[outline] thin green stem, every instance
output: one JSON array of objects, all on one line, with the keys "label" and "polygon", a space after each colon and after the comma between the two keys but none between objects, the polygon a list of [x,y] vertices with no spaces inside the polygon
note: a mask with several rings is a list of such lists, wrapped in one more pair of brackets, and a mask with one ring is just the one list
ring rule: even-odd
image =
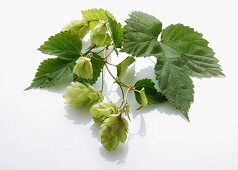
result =
[{"label": "thin green stem", "polygon": [[113,66],[117,67],[117,65],[110,63],[107,61],[106,62],[107,64]]},{"label": "thin green stem", "polygon": [[84,56],[91,52],[91,50],[95,48],[96,46],[96,44],[92,44],[87,50],[86,52],[82,54]]},{"label": "thin green stem", "polygon": [[105,66],[108,72],[115,81],[117,82],[117,81],[116,77],[112,74],[107,64],[105,64]]},{"label": "thin green stem", "polygon": [[124,91],[121,85],[119,84],[118,84],[121,90],[123,101],[125,97]]},{"label": "thin green stem", "polygon": [[101,86],[101,90],[103,93],[104,87],[104,66],[102,69],[102,80],[101,84],[102,82]]},{"label": "thin green stem", "polygon": [[104,52],[104,58],[102,59],[106,59],[111,55],[114,50],[112,50],[108,53],[110,54],[105,55],[107,54],[105,54],[106,50]]}]

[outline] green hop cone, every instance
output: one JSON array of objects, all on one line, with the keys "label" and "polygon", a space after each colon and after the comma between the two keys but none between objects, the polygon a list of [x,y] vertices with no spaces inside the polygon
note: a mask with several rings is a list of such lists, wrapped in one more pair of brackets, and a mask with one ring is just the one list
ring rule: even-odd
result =
[{"label": "green hop cone", "polygon": [[110,116],[110,115],[118,113],[117,112],[117,108],[115,104],[111,102],[107,103],[101,103],[95,104],[91,107],[90,112],[95,122],[102,122]]},{"label": "green hop cone", "polygon": [[69,25],[63,28],[64,31],[70,31],[68,30],[75,32],[79,35],[80,39],[84,39],[83,38],[89,31],[89,22],[85,19],[81,19],[83,20],[76,20],[72,21]]},{"label": "green hop cone", "polygon": [[93,68],[92,66],[91,59],[87,57],[80,57],[76,62],[76,64],[73,69],[73,73],[77,75],[82,78],[88,79],[92,79],[93,77]]},{"label": "green hop cone", "polygon": [[67,104],[71,104],[70,105],[79,107],[92,105],[93,104],[99,101],[102,101],[103,99],[103,98],[102,94],[93,87],[89,85],[87,86],[81,83],[77,82],[72,82],[67,88],[66,92],[63,97],[66,101]]},{"label": "green hop cone", "polygon": [[141,106],[144,107],[148,104],[148,102],[145,92],[144,88],[142,88],[139,92],[141,99]]},{"label": "green hop cone", "polygon": [[107,33],[107,29],[105,21],[104,23],[101,23],[97,24],[97,25],[92,31],[90,37],[91,43],[96,45],[96,46],[100,47],[110,44],[110,40],[111,42],[109,34]]},{"label": "green hop cone", "polygon": [[116,149],[119,143],[120,142],[124,143],[126,141],[127,137],[128,123],[126,119],[121,117],[117,115],[111,115],[105,120],[101,126],[100,134],[101,136],[101,142],[106,149],[110,151]]}]

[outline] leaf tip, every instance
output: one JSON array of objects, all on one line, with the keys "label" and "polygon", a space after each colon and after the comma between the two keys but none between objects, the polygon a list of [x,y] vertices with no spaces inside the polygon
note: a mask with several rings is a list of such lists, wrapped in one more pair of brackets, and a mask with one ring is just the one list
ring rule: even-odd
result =
[{"label": "leaf tip", "polygon": [[189,124],[190,122],[190,120],[188,114],[186,113],[187,114],[183,114],[185,118],[188,122]]}]

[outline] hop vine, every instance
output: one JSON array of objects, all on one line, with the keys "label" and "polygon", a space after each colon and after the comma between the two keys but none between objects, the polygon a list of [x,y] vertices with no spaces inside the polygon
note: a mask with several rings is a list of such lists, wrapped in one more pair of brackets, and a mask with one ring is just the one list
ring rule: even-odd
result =
[{"label": "hop vine", "polygon": [[[62,31],[50,37],[38,50],[45,54],[56,56],[43,61],[40,65],[31,84],[27,89],[51,87],[69,77],[73,77],[72,81],[63,96],[66,104],[76,107],[88,107],[93,120],[97,123],[101,123],[101,128],[100,132],[102,145],[108,150],[115,150],[120,143],[126,142],[128,129],[128,120],[130,120],[130,105],[131,101],[128,101],[128,96],[133,93],[140,109],[152,104],[168,102],[172,105],[189,121],[188,113],[191,104],[194,100],[194,86],[191,77],[197,76],[201,77],[224,76],[212,49],[208,45],[208,41],[204,39],[202,34],[189,27],[182,24],[172,24],[165,28],[162,27],[162,22],[154,16],[138,11],[132,12],[127,20],[125,26],[121,25],[110,12],[102,9],[89,9],[82,12],[82,19],[72,21],[69,25],[63,27]],[[136,61],[137,57],[147,57],[154,56],[157,60],[154,69],[157,82],[159,89],[155,88],[155,83],[150,79],[146,78],[139,80],[133,85],[126,84],[123,79],[127,72],[127,68]],[[105,103],[103,94],[104,86],[104,72],[108,72],[121,91],[121,103],[117,105],[111,102]],[[128,57],[124,59],[121,63],[111,63],[109,57],[115,57],[114,52],[119,58],[121,53],[127,53]],[[87,34],[90,38],[90,44],[84,51],[81,47],[86,45],[84,39]],[[96,89],[92,86],[98,81],[101,81],[101,89]],[[116,75],[113,74],[109,66],[115,67],[117,71]],[[97,79],[101,76],[101,80]]]}]

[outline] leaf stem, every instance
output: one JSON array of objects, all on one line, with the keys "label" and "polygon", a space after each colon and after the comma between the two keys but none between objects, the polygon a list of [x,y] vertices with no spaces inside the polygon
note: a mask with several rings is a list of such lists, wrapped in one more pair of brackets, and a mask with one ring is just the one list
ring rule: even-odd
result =
[{"label": "leaf stem", "polygon": [[90,51],[96,47],[96,44],[92,44],[87,50],[86,52],[82,54],[84,56],[88,54],[90,52],[92,52]]},{"label": "leaf stem", "polygon": [[102,80],[101,84],[102,82],[101,86],[101,90],[103,93],[104,87],[104,66],[102,69]]}]

